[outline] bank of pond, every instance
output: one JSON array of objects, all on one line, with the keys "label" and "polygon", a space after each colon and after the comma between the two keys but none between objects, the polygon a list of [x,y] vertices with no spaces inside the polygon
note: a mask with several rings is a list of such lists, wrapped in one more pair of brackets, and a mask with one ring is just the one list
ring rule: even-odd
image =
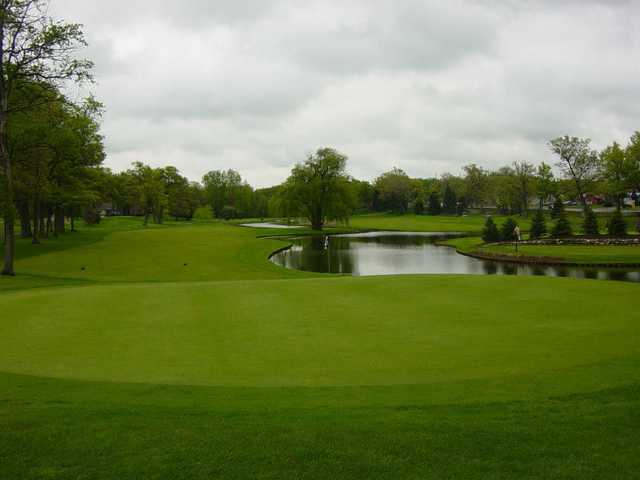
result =
[{"label": "bank of pond", "polygon": [[[640,268],[609,268],[593,266],[528,264],[509,261],[477,258],[459,253],[456,249],[442,243],[462,236],[462,234],[438,232],[401,232],[378,231],[374,232],[330,235],[316,235],[290,238],[291,246],[275,253],[269,258],[273,263],[286,268],[323,273],[342,274],[358,276],[374,275],[422,274],[524,275],[564,277],[640,282]],[[640,249],[639,245],[625,248]]]}]

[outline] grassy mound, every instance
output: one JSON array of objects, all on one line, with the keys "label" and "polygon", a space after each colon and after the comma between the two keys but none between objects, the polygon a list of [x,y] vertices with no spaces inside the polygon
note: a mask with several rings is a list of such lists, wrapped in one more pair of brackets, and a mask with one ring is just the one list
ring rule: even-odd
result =
[{"label": "grassy mound", "polygon": [[[82,379],[173,384],[257,386],[311,386],[421,384],[529,374],[636,357],[636,318],[626,314],[634,309],[637,286],[594,282],[584,285],[565,279],[458,277],[441,276],[435,277],[355,278],[167,284],[114,285],[32,290],[4,295],[3,306],[7,315],[0,338],[0,371]],[[608,385],[607,378],[596,378],[591,386]],[[605,322],[600,312],[607,311]]]}]

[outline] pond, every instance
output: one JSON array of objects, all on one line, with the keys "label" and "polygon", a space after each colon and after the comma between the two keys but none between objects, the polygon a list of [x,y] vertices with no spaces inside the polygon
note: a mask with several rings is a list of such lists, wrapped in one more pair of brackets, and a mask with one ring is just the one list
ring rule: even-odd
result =
[{"label": "pond", "polygon": [[437,241],[458,236],[460,234],[404,232],[370,232],[365,233],[325,236],[327,235],[294,238],[292,247],[272,255],[271,262],[287,268],[316,272],[358,275],[432,274],[522,275],[560,276],[640,282],[640,270],[528,265],[476,259],[459,254],[453,248],[436,244]]},{"label": "pond", "polygon": [[239,225],[244,227],[259,228],[268,228],[272,229],[277,228],[281,229],[296,228],[301,228],[300,226],[279,224],[268,222],[258,222],[256,223],[246,223]]}]

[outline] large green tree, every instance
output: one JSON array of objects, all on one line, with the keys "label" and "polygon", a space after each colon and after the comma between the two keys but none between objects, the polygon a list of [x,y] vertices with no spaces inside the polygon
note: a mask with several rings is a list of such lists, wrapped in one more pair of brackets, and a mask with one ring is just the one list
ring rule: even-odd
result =
[{"label": "large green tree", "polygon": [[56,236],[65,231],[65,217],[74,218],[82,207],[92,202],[96,203],[99,196],[88,170],[99,166],[104,159],[103,140],[99,132],[100,104],[91,98],[78,105],[71,103],[59,93],[39,84],[32,84],[15,91],[12,98],[35,94],[44,99],[43,87],[49,94],[48,102],[33,105],[31,109],[11,113],[8,133],[9,152],[14,164],[13,178],[16,202],[22,223],[23,237],[33,236],[33,243],[39,243],[39,236],[48,236],[50,228]]},{"label": "large green tree", "polygon": [[398,168],[393,169],[380,175],[375,181],[375,187],[378,197],[380,205],[383,209],[390,210],[399,213],[407,213],[410,201],[414,192],[414,184],[409,176],[402,170]]},{"label": "large green tree", "polygon": [[516,161],[513,165],[516,178],[516,187],[519,197],[521,215],[528,216],[529,205],[532,191],[533,189],[534,175],[535,169],[533,164],[523,161]]},{"label": "large green tree", "polygon": [[561,170],[565,177],[573,181],[579,202],[581,203],[584,213],[586,214],[588,207],[585,196],[587,189],[596,177],[598,165],[598,153],[591,148],[591,140],[574,137],[565,136],[551,140],[549,143],[550,148],[559,158],[557,165]]},{"label": "large green tree", "polygon": [[457,210],[457,199],[456,194],[449,182],[444,182],[443,205],[443,212],[447,214],[455,214]]},{"label": "large green tree", "polygon": [[521,199],[518,188],[518,183],[515,171],[510,167],[502,167],[496,171],[490,172],[487,176],[486,198],[485,201],[491,201],[496,207],[499,212],[505,214],[511,214],[520,210]]},{"label": "large green tree", "polygon": [[21,83],[35,81],[54,86],[68,80],[81,80],[88,79],[92,63],[86,60],[79,59],[76,55],[78,48],[86,45],[80,25],[54,21],[48,15],[48,0],[0,0],[0,162],[2,178],[1,199],[0,205],[4,221],[5,239],[3,266],[1,273],[5,275],[14,275],[15,238],[15,197],[13,175],[13,164],[8,145],[8,131],[10,114],[16,111],[32,108],[33,104],[47,101],[40,98],[32,98],[25,104],[11,104],[10,99],[13,92]]},{"label": "large green tree", "polygon": [[543,209],[545,201],[547,201],[551,195],[553,195],[557,192],[557,188],[553,172],[551,166],[543,162],[536,168],[535,183],[535,188],[539,203],[539,209]]},{"label": "large green tree", "polygon": [[240,211],[244,209],[250,208],[253,191],[250,186],[243,182],[240,173],[231,169],[225,171],[221,170],[211,171],[204,175],[203,182],[207,197],[213,213],[216,217],[220,218],[225,207],[232,208],[236,211]]},{"label": "large green tree", "polygon": [[350,185],[350,180],[346,172],[347,157],[331,148],[321,148],[314,154],[309,156],[306,161],[295,166],[285,184],[285,194],[299,212],[307,218],[311,224],[312,229],[321,231],[327,220],[347,220],[351,214],[355,205],[354,192]]},{"label": "large green tree", "polygon": [[617,208],[622,208],[623,199],[627,191],[635,186],[634,184],[636,169],[637,167],[631,155],[627,155],[625,151],[617,142],[613,142],[613,144],[605,148],[600,154],[600,174],[607,194],[614,198],[616,203]]},{"label": "large green tree", "polygon": [[155,169],[140,162],[135,162],[131,174],[136,180],[138,196],[138,201],[143,211],[144,219],[144,225],[146,226],[151,215],[155,223],[163,223],[164,213],[168,205],[168,197],[166,191],[165,173],[163,169]]},{"label": "large green tree", "polygon": [[468,205],[471,206],[484,207],[487,201],[489,194],[489,182],[488,173],[482,168],[475,164],[471,164],[464,167],[464,196]]},{"label": "large green tree", "polygon": [[625,150],[625,156],[632,166],[631,182],[635,191],[640,191],[640,131],[636,131],[631,137],[628,145]]},{"label": "large green tree", "polygon": [[161,170],[161,174],[165,187],[167,198],[167,207],[170,215],[177,220],[181,218],[186,219],[192,219],[196,209],[202,204],[202,191],[199,184],[191,182],[185,177],[181,175],[176,167],[168,166]]}]

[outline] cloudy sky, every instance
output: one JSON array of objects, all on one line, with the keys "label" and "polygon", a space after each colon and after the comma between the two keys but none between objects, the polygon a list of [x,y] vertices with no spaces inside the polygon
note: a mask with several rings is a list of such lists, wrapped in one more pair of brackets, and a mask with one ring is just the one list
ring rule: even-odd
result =
[{"label": "cloudy sky", "polygon": [[349,156],[349,173],[369,180],[397,165],[415,177],[459,173],[462,166],[474,162],[491,169],[518,160],[553,160],[544,142],[564,134],[591,137],[598,148],[616,139],[623,144],[640,125],[640,1],[495,1],[361,0],[344,1],[214,0],[51,0],[51,14],[58,18],[83,23],[90,46],[85,53],[95,61],[96,84],[90,88],[106,108],[103,127],[108,151],[107,164],[117,171],[138,160],[158,166],[172,164],[195,181],[211,169],[234,168],[254,186],[267,186],[284,181],[292,165],[320,146],[332,146]]}]

